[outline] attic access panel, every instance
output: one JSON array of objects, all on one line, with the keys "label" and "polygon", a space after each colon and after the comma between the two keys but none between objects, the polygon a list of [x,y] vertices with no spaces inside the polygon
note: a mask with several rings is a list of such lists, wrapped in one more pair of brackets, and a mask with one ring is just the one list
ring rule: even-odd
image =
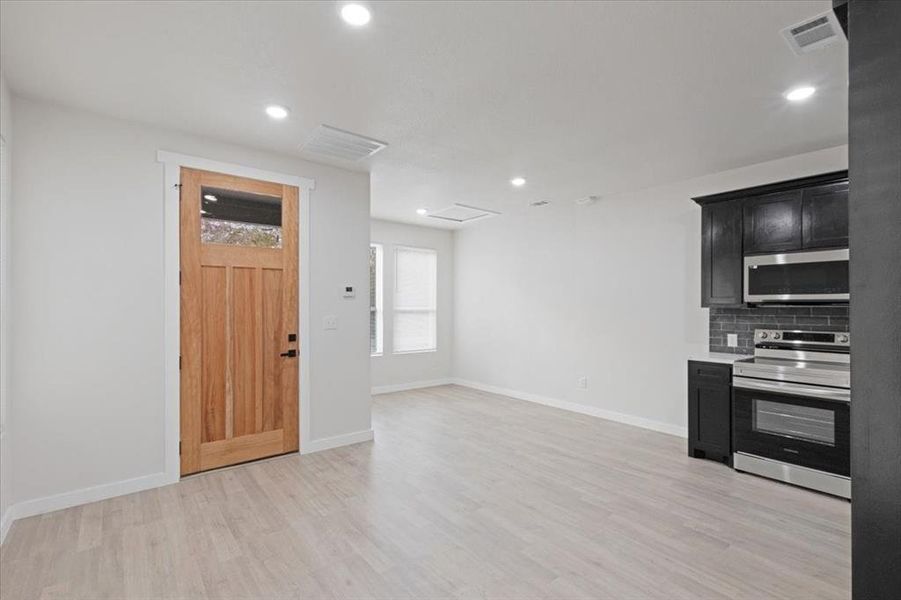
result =
[{"label": "attic access panel", "polygon": [[496,211],[476,207],[459,203],[456,203],[451,206],[428,214],[428,218],[435,218],[459,223],[463,223],[479,219],[492,217],[501,214]]}]

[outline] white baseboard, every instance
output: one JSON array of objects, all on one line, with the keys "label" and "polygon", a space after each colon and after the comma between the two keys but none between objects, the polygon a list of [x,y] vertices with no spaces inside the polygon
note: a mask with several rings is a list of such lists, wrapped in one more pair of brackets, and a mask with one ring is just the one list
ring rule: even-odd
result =
[{"label": "white baseboard", "polygon": [[[14,520],[150,489],[174,483],[178,480],[165,473],[149,475],[21,502],[10,506],[0,520],[0,544],[4,540]],[[451,384],[455,384],[569,411],[601,418],[681,437],[688,437],[686,428],[650,419],[539,395],[461,379],[444,379],[372,388],[372,394],[385,393]],[[311,441],[301,446],[301,454],[307,454],[374,440],[374,433],[372,429]]]},{"label": "white baseboard", "polygon": [[311,441],[302,445],[300,450],[301,454],[309,454],[348,445],[371,441],[374,439],[374,431],[371,429]]},{"label": "white baseboard", "polygon": [[12,514],[12,507],[8,507],[2,516],[0,516],[0,544],[2,544],[5,539],[8,532],[12,524],[13,519]]},{"label": "white baseboard", "polygon": [[371,395],[375,395],[396,392],[418,389],[433,387],[454,383],[454,380],[450,378],[438,379],[425,381],[421,381],[390,385],[378,386],[371,387]]},{"label": "white baseboard", "polygon": [[[100,485],[55,495],[24,501],[9,506],[0,520],[0,543],[2,543],[15,520],[120,496],[176,483],[179,479],[164,472],[111,483]],[[301,448],[301,453],[306,454],[373,440],[375,435],[372,429],[312,441]]]},{"label": "white baseboard", "polygon": [[142,491],[175,483],[170,476],[164,472],[81,489],[50,496],[29,500],[11,505],[3,517],[0,527],[0,544],[13,523],[16,520],[63,509]]},{"label": "white baseboard", "polygon": [[583,404],[562,400],[471,381],[456,379],[451,382],[466,387],[519,399],[569,411],[596,417],[681,437],[687,438],[687,428],[638,416],[608,410]]}]

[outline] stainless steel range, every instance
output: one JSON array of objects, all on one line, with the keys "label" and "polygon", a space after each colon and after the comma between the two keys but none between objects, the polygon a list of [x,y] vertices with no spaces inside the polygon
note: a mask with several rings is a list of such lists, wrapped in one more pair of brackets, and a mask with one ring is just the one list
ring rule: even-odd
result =
[{"label": "stainless steel range", "polygon": [[735,362],[733,369],[733,462],[735,469],[779,480],[850,499],[850,335],[846,332],[825,332],[756,330],[754,357]]}]

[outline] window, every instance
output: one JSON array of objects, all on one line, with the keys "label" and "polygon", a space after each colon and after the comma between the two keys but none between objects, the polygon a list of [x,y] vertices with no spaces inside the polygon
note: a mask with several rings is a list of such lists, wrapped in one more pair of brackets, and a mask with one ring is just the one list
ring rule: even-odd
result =
[{"label": "window", "polygon": [[201,193],[201,241],[206,244],[220,244],[272,248],[281,248],[281,222],[282,210],[280,198],[230,190],[203,187]]},{"label": "window", "polygon": [[404,247],[397,247],[395,251],[395,274],[393,334],[395,353],[433,351],[437,348],[436,324],[437,312],[437,254],[435,250]]},{"label": "window", "polygon": [[382,285],[383,271],[382,246],[378,244],[371,244],[369,258],[369,276],[370,290],[369,294],[370,304],[370,355],[381,355],[383,351],[383,323],[382,300]]}]

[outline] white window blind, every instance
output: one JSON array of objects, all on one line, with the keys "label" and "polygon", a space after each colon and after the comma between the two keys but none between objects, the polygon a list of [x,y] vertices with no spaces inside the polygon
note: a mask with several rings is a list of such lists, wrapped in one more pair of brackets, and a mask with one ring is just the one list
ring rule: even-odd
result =
[{"label": "white window blind", "polygon": [[380,355],[383,351],[383,326],[382,291],[383,271],[382,246],[378,244],[371,244],[370,248],[369,265],[370,271],[369,275],[370,289],[370,355]]},{"label": "white window blind", "polygon": [[394,353],[432,351],[437,349],[437,254],[435,250],[405,247],[396,247],[395,252],[394,320],[393,329]]}]

